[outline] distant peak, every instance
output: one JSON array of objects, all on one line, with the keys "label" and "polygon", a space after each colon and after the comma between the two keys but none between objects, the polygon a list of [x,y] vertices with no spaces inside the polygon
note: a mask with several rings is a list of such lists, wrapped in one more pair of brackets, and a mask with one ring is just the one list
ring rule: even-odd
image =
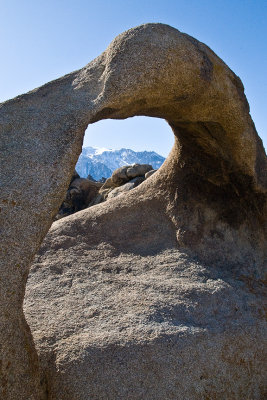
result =
[{"label": "distant peak", "polygon": [[123,148],[117,149],[119,148],[114,149],[110,149],[102,147],[88,146],[82,148],[82,150],[87,153],[89,153],[93,155],[100,155],[105,152],[118,152],[116,153],[125,152],[130,152],[138,154],[150,154],[159,155],[158,153],[152,150],[135,150],[128,148]]},{"label": "distant peak", "polygon": [[102,154],[104,152],[111,152],[115,150],[104,148],[95,147],[94,150],[95,148],[95,154],[98,155]]}]

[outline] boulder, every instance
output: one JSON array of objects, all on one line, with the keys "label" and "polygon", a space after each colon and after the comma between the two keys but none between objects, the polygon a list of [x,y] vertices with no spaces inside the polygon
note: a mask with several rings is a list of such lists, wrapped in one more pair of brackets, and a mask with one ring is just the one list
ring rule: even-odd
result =
[{"label": "boulder", "polygon": [[102,199],[106,200],[108,195],[113,189],[119,187],[115,184],[114,184],[111,178],[108,178],[102,186],[99,191],[99,194],[104,198]]},{"label": "boulder", "polygon": [[[102,190],[99,194],[103,197],[104,201],[106,200],[109,193],[114,190],[114,187],[113,187],[109,188]],[[115,187],[116,189],[117,187],[117,186]]]},{"label": "boulder", "polygon": [[144,177],[140,176],[135,177],[137,178],[132,179],[128,182],[118,187],[116,187],[113,189],[108,189],[107,191],[103,191],[102,194],[106,200],[110,200],[112,198],[116,197],[129,191],[141,184],[144,180]]},{"label": "boulder", "polygon": [[[100,183],[84,178],[77,178],[72,180],[68,189],[64,200],[61,206],[58,214],[56,219],[59,219],[68,215],[72,214],[85,208],[91,205],[97,204],[103,200],[102,197],[98,197],[98,192],[102,185]],[[98,198],[96,201],[96,196]]]},{"label": "boulder", "polygon": [[103,195],[99,193],[96,195],[97,196],[93,198],[88,205],[88,207],[89,207],[102,203],[104,200],[105,202],[105,199]]},{"label": "boulder", "polygon": [[148,171],[152,170],[152,166],[147,164],[134,164],[134,165],[127,168],[126,174],[129,179],[131,179],[140,176],[144,176]]},{"label": "boulder", "polygon": [[145,175],[145,179],[147,179],[154,174],[157,170],[151,169],[153,170],[148,171]]},{"label": "boulder", "polygon": [[125,183],[130,179],[127,175],[127,171],[129,167],[130,166],[123,166],[115,170],[112,174],[111,179],[112,183],[116,186],[119,186]]},{"label": "boulder", "polygon": [[135,177],[136,178],[130,180],[129,183],[133,183],[134,186],[132,187],[136,187],[140,185],[145,179],[145,177],[143,176],[139,176]]},{"label": "boulder", "polygon": [[107,200],[118,196],[125,193],[134,188],[134,183],[132,182],[128,182],[123,185],[119,187],[117,187],[110,191],[107,196]]},{"label": "boulder", "polygon": [[100,191],[100,193],[105,190],[108,189],[116,187],[116,186],[113,182],[111,178],[108,178],[105,182],[101,187],[99,191]]},{"label": "boulder", "polygon": [[[251,117],[241,81],[206,45],[164,24],[144,24],[116,37],[106,51],[82,69],[0,105],[0,155],[1,159],[0,222],[1,230],[0,331],[1,365],[0,398],[7,400],[22,399],[78,400],[93,399],[262,399],[266,397],[266,325],[263,306],[266,257],[266,226],[267,158]],[[48,231],[64,197],[82,146],[84,132],[88,125],[107,118],[122,119],[142,114],[167,120],[175,135],[175,144],[169,156],[154,178],[123,195],[55,222]],[[20,172],[13,175],[19,157]]]}]

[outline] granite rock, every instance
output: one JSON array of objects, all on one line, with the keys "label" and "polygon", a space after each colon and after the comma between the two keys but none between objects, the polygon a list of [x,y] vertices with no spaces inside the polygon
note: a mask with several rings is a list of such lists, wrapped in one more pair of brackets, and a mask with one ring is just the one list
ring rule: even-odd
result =
[{"label": "granite rock", "polygon": [[[65,198],[62,204],[56,217],[57,220],[68,215],[70,215],[76,212],[84,209],[91,205],[99,203],[101,198],[98,196],[99,190],[103,183],[96,182],[85,178],[76,178],[71,181],[67,191]],[[96,201],[96,196],[98,198]]]},{"label": "granite rock", "polygon": [[105,190],[108,189],[115,188],[116,186],[113,182],[111,178],[108,178],[102,186],[99,191],[100,191],[100,193]]},{"label": "granite rock", "polygon": [[152,166],[147,164],[135,164],[127,168],[126,174],[130,180],[131,179],[132,179],[139,176],[144,176],[148,171],[152,170]]},{"label": "granite rock", "polygon": [[145,179],[147,179],[154,174],[157,170],[153,169],[149,171],[145,174]]},{"label": "granite rock", "polygon": [[[0,312],[1,364],[0,397],[6,400],[47,399],[51,400],[120,399],[216,399],[263,399],[265,395],[266,369],[264,346],[266,327],[263,316],[263,282],[266,264],[266,191],[267,187],[266,156],[251,117],[241,81],[206,45],[164,24],[145,24],[119,35],[101,55],[83,68],[0,105],[0,204],[1,248]],[[155,176],[128,193],[55,222],[47,233],[63,200],[82,146],[84,132],[89,124],[107,118],[124,119],[135,115],[143,115],[165,119],[173,130],[175,143],[170,155]],[[32,263],[31,274],[28,280],[23,314],[23,303],[28,271]],[[13,174],[18,157],[21,165],[19,173]]]},{"label": "granite rock", "polygon": [[128,181],[129,181],[129,177],[127,175],[127,171],[129,167],[130,166],[123,166],[121,167],[116,169],[112,174],[111,179],[112,183],[116,186],[120,186]]},{"label": "granite rock", "polygon": [[132,182],[128,182],[120,186],[115,188],[109,192],[107,196],[107,200],[111,200],[110,199],[121,195],[124,194],[130,190],[132,190],[134,187],[134,183]]}]

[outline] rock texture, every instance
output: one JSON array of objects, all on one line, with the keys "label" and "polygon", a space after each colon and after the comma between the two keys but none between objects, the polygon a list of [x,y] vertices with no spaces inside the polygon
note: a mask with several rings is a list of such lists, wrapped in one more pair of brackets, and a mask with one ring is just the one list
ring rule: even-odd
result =
[{"label": "rock texture", "polygon": [[145,175],[148,171],[152,170],[152,166],[150,165],[144,165],[136,164],[128,168],[126,173],[127,173],[128,178],[132,179],[137,177],[140,176],[145,176]]},{"label": "rock texture", "polygon": [[144,178],[140,177],[137,177],[133,179],[119,187],[117,187],[111,190],[107,195],[107,200],[129,191],[130,190],[134,189],[136,187],[144,181]]},{"label": "rock texture", "polygon": [[80,178],[76,171],[75,171],[70,184],[67,191],[63,202],[60,207],[59,211],[56,217],[58,219],[82,210],[92,205],[96,204],[96,200],[99,196],[99,190],[103,183],[93,181],[89,179],[84,178]]},{"label": "rock texture", "polygon": [[[263,282],[266,263],[266,155],[250,116],[241,81],[208,47],[189,36],[163,24],[146,24],[130,30],[118,36],[104,53],[82,69],[0,105],[1,203],[1,250],[0,311],[1,329],[0,397],[4,399],[51,399],[55,400],[116,399],[263,399],[265,395],[266,370],[264,354],[266,331],[263,314]],[[27,287],[25,306],[28,326],[24,317],[22,306],[29,267],[44,238],[63,199],[82,146],[83,134],[88,124],[107,118],[127,118],[135,115],[145,115],[167,119],[175,135],[175,145],[161,169],[136,189],[124,195],[55,222],[47,235],[33,264]],[[19,174],[13,175],[18,156],[22,162]]]}]

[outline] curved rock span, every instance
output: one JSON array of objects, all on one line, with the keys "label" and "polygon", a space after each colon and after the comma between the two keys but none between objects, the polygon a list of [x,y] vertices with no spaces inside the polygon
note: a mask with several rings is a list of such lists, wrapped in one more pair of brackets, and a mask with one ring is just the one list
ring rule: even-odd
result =
[{"label": "curved rock span", "polygon": [[[241,81],[207,46],[169,26],[160,24],[145,24],[119,35],[101,55],[83,68],[21,96],[0,105],[1,159],[1,273],[0,277],[1,303],[0,399],[80,399],[263,399],[266,370],[264,366],[264,336],[266,332],[262,307],[264,268],[266,264],[266,212],[267,166],[265,153],[252,121]],[[168,158],[159,171],[135,189],[124,195],[55,222],[49,231],[52,221],[63,199],[81,150],[84,132],[88,124],[107,118],[123,119],[138,115],[164,118],[173,130],[175,144]],[[23,303],[28,272],[33,261],[24,304],[26,320],[23,313]],[[20,160],[20,172],[14,175],[16,160]]]}]

